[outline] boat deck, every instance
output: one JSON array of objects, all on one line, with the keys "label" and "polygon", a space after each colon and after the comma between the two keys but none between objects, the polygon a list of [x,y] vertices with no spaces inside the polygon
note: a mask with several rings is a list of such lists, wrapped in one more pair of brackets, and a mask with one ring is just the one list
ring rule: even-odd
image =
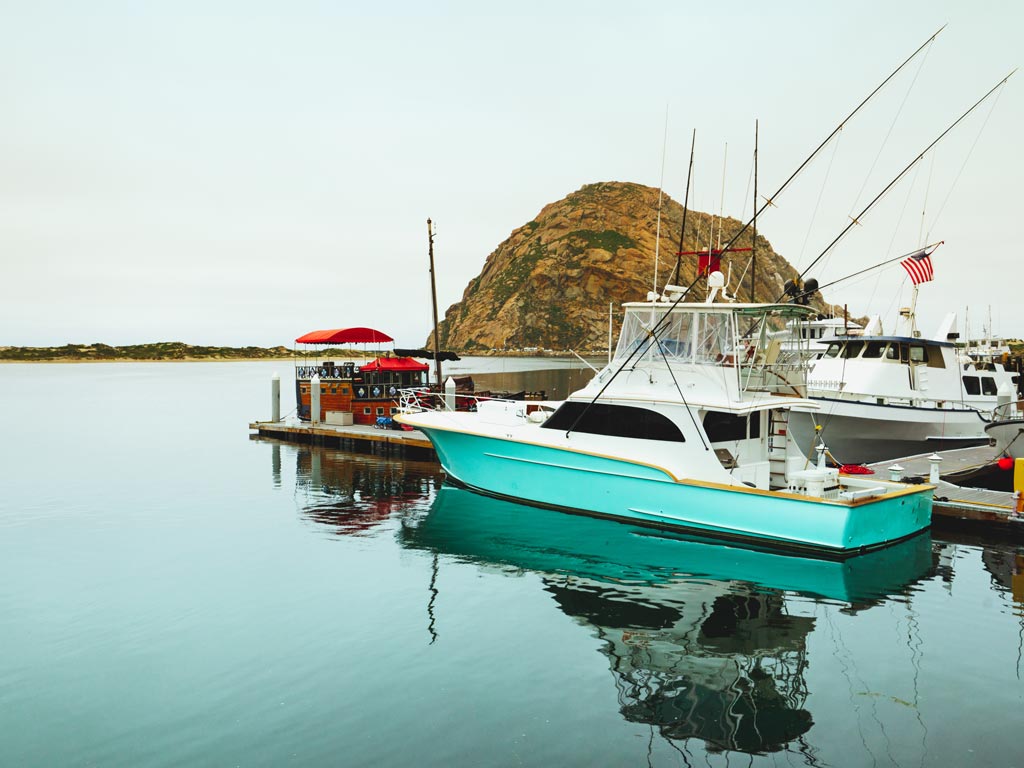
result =
[{"label": "boat deck", "polygon": [[[971,487],[958,484],[968,478],[991,470],[998,456],[994,447],[985,445],[940,452],[940,480],[936,487],[933,516],[992,523],[1005,523],[1018,526],[1024,534],[1024,516],[1015,514],[1015,500],[1012,492]],[[888,467],[898,464],[903,467],[902,476],[907,477],[922,477],[927,481],[931,466],[929,458],[932,454],[922,454],[898,459],[867,464],[879,476],[888,477]]]}]

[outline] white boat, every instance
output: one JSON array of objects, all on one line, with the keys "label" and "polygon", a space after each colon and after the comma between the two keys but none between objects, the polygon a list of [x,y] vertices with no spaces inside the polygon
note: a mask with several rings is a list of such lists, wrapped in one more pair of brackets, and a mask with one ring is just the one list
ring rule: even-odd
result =
[{"label": "white boat", "polygon": [[771,337],[780,339],[782,343],[781,352],[788,355],[798,355],[807,360],[816,359],[826,352],[833,341],[860,336],[864,330],[862,326],[845,318],[826,315],[819,315],[813,319],[802,321],[788,321],[785,330],[772,333]]},{"label": "white boat", "polygon": [[[814,315],[813,308],[791,304],[714,303],[716,288],[705,303],[656,300],[626,304],[623,325],[614,358],[587,386],[572,395],[551,414],[535,404],[495,401],[478,402],[474,411],[428,410],[422,391],[406,390],[398,420],[424,432],[433,444],[450,481],[487,494],[551,508],[775,546],[816,550],[842,556],[902,540],[929,526],[933,487],[846,476],[818,461],[810,463],[791,438],[787,425],[795,411],[819,407],[805,396],[805,367],[780,357],[780,341],[768,337],[769,325]],[[717,288],[725,282],[720,273],[712,273]]]},{"label": "white boat", "polygon": [[824,355],[812,361],[808,379],[808,396],[821,406],[817,412],[796,414],[789,427],[802,450],[809,454],[818,440],[824,440],[837,464],[859,464],[988,443],[987,427],[998,404],[1015,400],[1018,375],[998,363],[983,363],[965,356],[955,344],[956,315],[949,314],[932,337],[922,337],[912,323],[912,310],[902,311],[902,327],[893,335],[875,334],[831,342]]}]

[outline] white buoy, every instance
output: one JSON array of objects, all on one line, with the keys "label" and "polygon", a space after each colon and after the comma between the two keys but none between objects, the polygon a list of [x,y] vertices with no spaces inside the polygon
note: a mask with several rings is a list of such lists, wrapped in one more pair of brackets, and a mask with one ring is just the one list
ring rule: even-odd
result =
[{"label": "white buoy", "polygon": [[444,383],[444,388],[445,392],[444,396],[445,402],[445,409],[452,411],[456,410],[456,384],[455,379],[449,376]]},{"label": "white buoy", "polygon": [[930,464],[929,483],[936,484],[940,481],[939,465],[943,459],[938,455],[933,453],[933,454],[927,458]]},{"label": "white buoy", "polygon": [[310,419],[312,424],[316,425],[320,423],[321,419],[321,415],[320,396],[321,392],[320,387],[320,378],[315,373],[310,382]]},{"label": "white buoy", "polygon": [[280,421],[280,377],[278,373],[274,372],[271,378],[271,421],[275,423]]}]

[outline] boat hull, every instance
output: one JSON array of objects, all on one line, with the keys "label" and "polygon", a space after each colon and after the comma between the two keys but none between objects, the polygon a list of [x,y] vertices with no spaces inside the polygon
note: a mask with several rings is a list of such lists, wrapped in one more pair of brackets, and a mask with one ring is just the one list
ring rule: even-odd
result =
[{"label": "boat hull", "polygon": [[431,439],[446,473],[453,482],[486,494],[533,505],[734,540],[743,540],[784,549],[811,550],[841,557],[896,542],[918,533],[930,525],[932,486],[917,486],[854,502],[832,501],[786,493],[672,478],[665,470],[646,464],[556,447],[434,427],[413,421]]},{"label": "boat hull", "polygon": [[926,409],[811,397],[822,404],[822,410],[814,414],[794,411],[789,414],[789,431],[804,455],[812,455],[816,439],[815,423],[822,425],[821,438],[837,461],[846,464],[872,463],[915,455],[988,444],[989,439],[984,430],[985,423],[975,411],[962,410]]},{"label": "boat hull", "polygon": [[986,427],[986,434],[995,441],[997,454],[1007,454],[1012,458],[1017,459],[1024,458],[1024,419],[1011,419],[994,422]]}]

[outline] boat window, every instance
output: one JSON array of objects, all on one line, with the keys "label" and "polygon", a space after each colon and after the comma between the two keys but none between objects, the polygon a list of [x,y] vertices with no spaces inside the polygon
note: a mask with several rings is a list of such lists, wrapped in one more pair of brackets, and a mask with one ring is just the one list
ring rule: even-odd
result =
[{"label": "boat window", "polygon": [[963,378],[964,391],[969,395],[980,395],[980,384],[978,376],[965,376]]},{"label": "boat window", "polygon": [[866,343],[865,350],[863,354],[863,358],[880,358],[888,345],[884,342],[871,341]]},{"label": "boat window", "polygon": [[997,387],[993,377],[985,376],[981,378],[981,384],[982,394],[987,395],[997,395]]},{"label": "boat window", "polygon": [[760,434],[760,421],[759,414],[754,414],[753,419],[746,415],[739,415],[716,411],[707,411],[703,418],[703,424],[710,443],[743,440],[747,438],[747,424],[750,420],[750,438],[758,438]]},{"label": "boat window", "polygon": [[[726,355],[733,354],[734,327],[732,313],[701,311],[672,312],[658,308],[631,310],[626,313],[614,359],[623,361],[632,355],[632,360],[638,362],[644,359],[679,361],[701,364],[719,364]],[[648,332],[657,326],[657,340]]]},{"label": "boat window", "polygon": [[897,343],[892,343],[887,347],[885,354],[885,358],[889,360],[906,360],[906,345]]},{"label": "boat window", "polygon": [[909,348],[909,358],[911,362],[917,363],[928,362],[928,357],[927,351],[924,346],[916,345],[911,345]]},{"label": "boat window", "polygon": [[851,341],[846,343],[843,353],[843,358],[855,358],[859,356],[864,346],[864,342],[860,341]]},{"label": "boat window", "polygon": [[837,343],[832,343],[821,357],[828,358],[834,358],[838,356],[842,345]]},{"label": "boat window", "polygon": [[542,428],[642,439],[679,442],[685,442],[685,438],[677,426],[664,415],[646,408],[598,403],[594,404],[566,401],[543,423]]}]

